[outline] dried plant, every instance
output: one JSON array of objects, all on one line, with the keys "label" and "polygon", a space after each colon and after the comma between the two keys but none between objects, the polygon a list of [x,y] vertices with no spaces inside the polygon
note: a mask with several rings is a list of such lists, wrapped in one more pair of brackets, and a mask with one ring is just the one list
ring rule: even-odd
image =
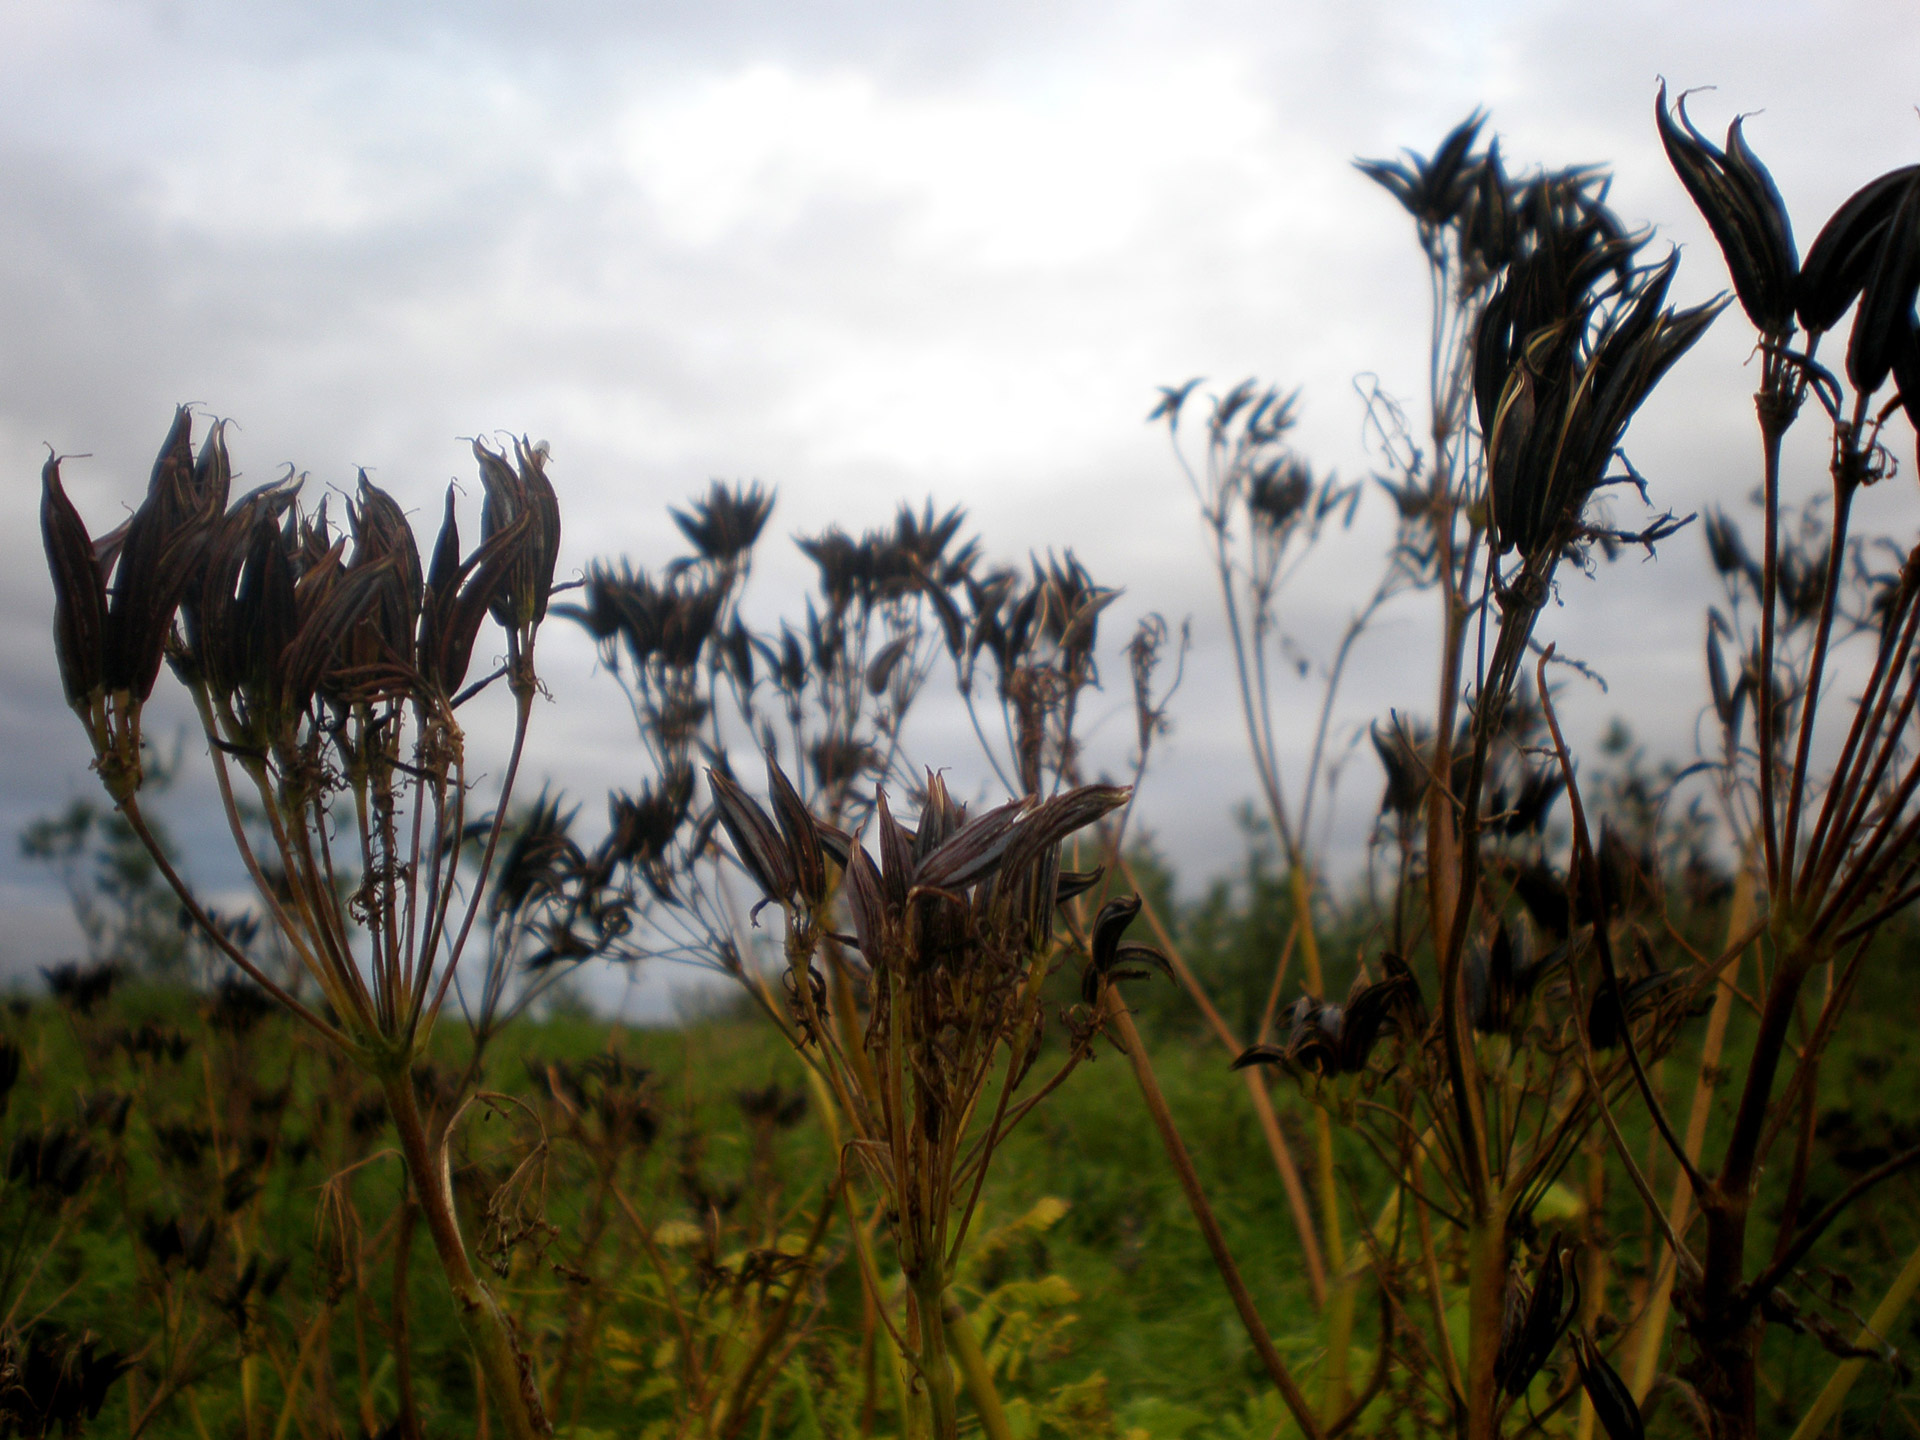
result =
[{"label": "dried plant", "polygon": [[[362,476],[343,532],[298,504],[299,476],[261,487],[229,503],[231,472],[222,423],[210,425],[196,456],[191,413],[181,409],[161,450],[144,501],[124,526],[95,542],[62,487],[60,458],[50,456],[43,475],[42,524],[56,591],[55,641],[68,701],[87,727],[100,780],[203,932],[248,978],[381,1084],[397,1126],[414,1194],[508,1432],[525,1437],[547,1432],[538,1392],[500,1305],[473,1268],[446,1180],[447,1115],[422,1117],[413,1074],[462,959],[500,839],[535,693],[534,637],[548,605],[560,526],[543,447],[515,441],[511,458],[474,441],[484,492],[480,545],[463,557],[451,487],[440,534],[425,567],[399,503]],[[197,706],[234,844],[293,967],[283,984],[210,917],[176,873],[141,812],[143,712],[165,658]],[[514,743],[475,881],[462,892],[457,861],[468,805],[467,757],[456,709],[490,681],[503,677],[515,703]],[[500,672],[470,686],[466,680],[477,637],[490,614],[505,632],[507,659]],[[261,812],[266,839],[257,846],[243,819],[241,786]]]},{"label": "dried plant", "polygon": [[[1205,485],[1194,478],[1223,590],[1256,770],[1290,867],[1296,874],[1341,672],[1370,616],[1399,593],[1432,590],[1440,601],[1440,693],[1430,722],[1396,716],[1372,733],[1388,776],[1384,836],[1399,857],[1385,945],[1339,1004],[1325,990],[1307,891],[1296,884],[1295,921],[1307,992],[1289,1008],[1278,1044],[1257,1036],[1236,1063],[1276,1065],[1295,1074],[1316,1106],[1321,1242],[1337,1264],[1319,1423],[1329,1434],[1351,1427],[1392,1380],[1390,1356],[1424,1354],[1402,1401],[1472,1437],[1495,1435],[1574,1319],[1578,1304],[1545,1298],[1574,1273],[1557,1240],[1538,1248],[1535,1215],[1596,1126],[1614,1127],[1612,1111],[1688,1012],[1654,976],[1623,976],[1611,953],[1632,917],[1560,879],[1541,850],[1544,818],[1572,772],[1538,756],[1545,734],[1523,664],[1561,561],[1633,541],[1650,547],[1679,526],[1669,515],[1629,535],[1593,519],[1589,503],[1602,486],[1640,479],[1613,463],[1631,415],[1720,308],[1667,306],[1676,259],[1655,260],[1607,207],[1605,173],[1590,167],[1513,178],[1474,115],[1427,157],[1360,164],[1414,216],[1433,295],[1425,437],[1377,391],[1368,403],[1400,529],[1372,595],[1343,633],[1328,673],[1299,811],[1284,804],[1267,660],[1291,540],[1312,543],[1320,519],[1358,501],[1358,492],[1314,485],[1288,442],[1293,400],[1246,384],[1213,403]],[[1365,1138],[1396,1186],[1390,1212],[1346,1255],[1329,1131],[1335,1121]],[[1346,1365],[1361,1274],[1369,1272],[1385,1303],[1374,1377],[1357,1389]],[[1467,1272],[1467,1354],[1455,1355],[1441,1257],[1452,1254]],[[1189,388],[1167,392],[1158,414],[1176,426]],[[1244,562],[1228,548],[1236,527],[1247,536]]]},{"label": "dried plant", "polygon": [[[1082,1023],[1051,1076],[1023,1092],[1046,1031],[1043,985],[1070,945],[1053,913],[1100,878],[1062,867],[1061,846],[1126,803],[1126,788],[1084,783],[1073,727],[1081,696],[1094,682],[1098,618],[1117,593],[1097,586],[1071,555],[1034,562],[1029,573],[986,567],[959,511],[902,508],[891,526],[855,538],[837,528],[798,541],[818,576],[802,620],[756,631],[743,614],[742,591],[772,502],[760,489],[718,486],[675,518],[695,550],[654,577],[625,566],[591,570],[583,603],[567,611],[602,641],[604,662],[625,684],[653,773],[640,797],[613,796],[610,838],[579,871],[582,885],[619,895],[633,928],[610,954],[696,958],[736,976],[811,1068],[819,1104],[842,1146],[843,1201],[868,1300],[869,1323],[884,1327],[912,1433],[953,1436],[958,1419],[952,1364],[958,1364],[990,1429],[1007,1421],[964,1315],[950,1293],[993,1155],[1006,1134],[1087,1055],[1093,1032]],[[935,770],[915,770],[906,721],[942,661],[971,717],[987,766],[1016,798],[972,816]],[[766,803],[746,791],[731,758],[744,743],[765,756]],[[884,1216],[904,1293],[891,1296],[870,1237],[875,1215]],[[785,940],[777,956],[759,948],[752,918],[770,904],[785,915]],[[689,778],[703,763],[712,806],[698,807]],[[918,806],[912,825],[897,819],[888,790]],[[1152,639],[1138,654],[1138,682],[1151,687]],[[734,876],[745,875],[750,894],[734,899]]]},{"label": "dried plant", "polygon": [[[1677,1153],[1706,1230],[1698,1259],[1681,1248],[1677,1300],[1694,1353],[1682,1372],[1712,1417],[1715,1437],[1753,1436],[1760,1336],[1769,1323],[1793,1312],[1781,1295],[1831,1226],[1866,1191],[1920,1161],[1920,1149],[1897,1154],[1810,1214],[1806,1195],[1819,1067],[1880,928],[1920,896],[1920,764],[1910,728],[1920,690],[1913,649],[1920,622],[1920,547],[1857,533],[1855,500],[1896,469],[1882,433],[1898,409],[1920,426],[1920,338],[1913,320],[1920,264],[1920,167],[1902,167],[1860,188],[1827,222],[1801,262],[1783,199],[1734,119],[1722,150],[1691,124],[1683,97],[1670,114],[1664,87],[1655,114],[1670,161],[1716,238],[1743,308],[1756,330],[1762,371],[1755,402],[1761,445],[1763,536],[1755,558],[1723,515],[1708,534],[1714,562],[1728,585],[1728,611],[1709,616],[1708,659],[1728,807],[1757,866],[1756,1033],[1726,1146],[1710,1171]],[[1811,398],[1829,423],[1827,509],[1796,526],[1783,481],[1783,442]],[[1749,1271],[1754,1198],[1761,1169],[1781,1142],[1792,1145],[1790,1193],[1765,1264]],[[1818,363],[1818,344],[1852,310],[1843,376]],[[1796,1044],[1790,1038],[1810,983],[1824,976],[1813,1021]],[[1845,1393],[1844,1383],[1823,1396],[1799,1433],[1817,1432]],[[1738,683],[1730,683],[1722,641],[1742,652]],[[1741,722],[1752,709],[1751,741]]]},{"label": "dried plant", "polygon": [[[1369,608],[1407,587],[1438,592],[1441,693],[1430,721],[1397,714],[1371,732],[1387,777],[1379,837],[1398,857],[1377,945],[1339,1003],[1310,962],[1301,997],[1268,1013],[1282,1022],[1236,1062],[1291,1073],[1320,1116],[1364,1140],[1391,1183],[1388,1203],[1346,1262],[1370,1276],[1384,1304],[1374,1378],[1350,1392],[1344,1360],[1353,1310],[1331,1306],[1319,1428],[1338,1434],[1386,1392],[1433,1426],[1480,1438],[1507,1432],[1522,1402],[1535,1428],[1578,1399],[1576,1431],[1638,1437],[1666,1334],[1668,1285],[1683,1321],[1684,1362],[1661,1383],[1715,1437],[1753,1436],[1760,1336],[1775,1322],[1810,1332],[1848,1361],[1796,1433],[1816,1434],[1912,1286],[1905,1275],[1857,1336],[1786,1293],[1822,1237],[1863,1194],[1920,1161],[1920,1150],[1894,1152],[1818,1207],[1810,1198],[1819,1069],[1878,932],[1920,894],[1920,768],[1910,736],[1919,687],[1920,550],[1853,533],[1854,498],[1894,469],[1882,431],[1920,389],[1920,193],[1912,166],[1867,185],[1838,211],[1801,263],[1780,195],[1735,121],[1721,149],[1661,95],[1657,120],[1669,157],[1721,246],[1741,305],[1759,333],[1764,536],[1756,554],[1724,511],[1703,527],[1728,599],[1709,616],[1707,656],[1723,810],[1747,858],[1732,886],[1725,948],[1690,940],[1667,914],[1661,861],[1592,810],[1560,728],[1535,625],[1563,562],[1658,543],[1687,523],[1666,514],[1631,532],[1596,519],[1591,503],[1605,485],[1647,486],[1618,448],[1635,411],[1726,304],[1668,305],[1677,256],[1655,261],[1606,205],[1607,176],[1592,166],[1514,179],[1474,115],[1428,157],[1361,163],[1414,216],[1434,295],[1426,435],[1376,391],[1369,404],[1401,529]],[[1315,483],[1287,442],[1294,401],[1250,382],[1213,402],[1204,479],[1190,468],[1223,588],[1257,774],[1289,865],[1298,873],[1307,804],[1289,812],[1281,789],[1266,653],[1291,552],[1345,496]],[[1650,1264],[1638,1314],[1615,1317],[1602,1227],[1610,1175],[1644,1208]],[[1831,496],[1797,510],[1782,496],[1782,438],[1812,397],[1831,421]],[[1705,1169],[1705,1119],[1736,998],[1758,1016],[1724,1153]],[[1652,1070],[1689,1021],[1710,1011],[1690,1117],[1676,1126]],[[1792,1154],[1769,1259],[1750,1271],[1751,1227],[1762,1165],[1783,1144]],[[1666,1204],[1624,1127],[1650,1128],[1677,1187]],[[1817,362],[1818,339],[1854,310],[1844,381]],[[1331,667],[1306,782],[1316,784],[1349,628]],[[1453,1353],[1451,1263],[1466,1270],[1466,1355]],[[1571,854],[1561,868],[1545,820],[1563,793],[1571,810]],[[1176,427],[1193,384],[1166,391],[1156,415]],[[1330,1162],[1315,1173],[1323,1210],[1339,1204]],[[1712,878],[1696,829],[1684,875]],[[1295,936],[1310,958],[1312,913],[1299,898]],[[1757,941],[1755,988],[1739,986],[1740,957]],[[1569,1166],[1585,1155],[1584,1203],[1573,1202]]]}]

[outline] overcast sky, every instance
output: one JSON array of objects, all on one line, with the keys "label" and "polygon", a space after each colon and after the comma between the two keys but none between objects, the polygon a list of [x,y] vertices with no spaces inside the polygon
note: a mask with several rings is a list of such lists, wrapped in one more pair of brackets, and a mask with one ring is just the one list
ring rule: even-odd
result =
[{"label": "overcast sky", "polygon": [[[1406,216],[1349,161],[1431,144],[1480,104],[1512,164],[1611,161],[1616,209],[1683,246],[1680,299],[1723,289],[1725,271],[1660,153],[1651,120],[1655,81],[1718,88],[1694,103],[1710,129],[1743,110],[1807,240],[1857,184],[1920,153],[1920,25],[1911,6],[1883,4],[1005,3],[305,4],[13,0],[0,20],[0,463],[13,478],[0,539],[0,904],[0,970],[42,964],[75,945],[47,879],[19,860],[11,838],[29,817],[96,791],[53,668],[36,510],[42,443],[93,456],[67,465],[72,494],[98,530],[136,498],[177,400],[236,419],[235,462],[256,483],[289,462],[337,486],[359,465],[428,518],[447,479],[472,473],[460,436],[506,429],[549,441],[566,521],[563,571],[619,553],[653,564],[673,552],[664,510],[718,475],[777,485],[780,502],[759,583],[772,595],[801,577],[786,535],[882,523],[900,499],[963,503],[996,558],[1071,544],[1099,580],[1127,588],[1107,622],[1109,702],[1095,743],[1117,764],[1131,732],[1117,647],[1143,612],[1194,619],[1196,647],[1140,817],[1195,881],[1234,859],[1233,807],[1251,792],[1194,508],[1147,413],[1159,383],[1252,374],[1303,388],[1301,446],[1321,468],[1369,472],[1353,377],[1367,371],[1412,402],[1423,377],[1425,285]],[[1683,536],[1650,565],[1631,559],[1570,582],[1540,630],[1604,672],[1612,688],[1569,691],[1569,720],[1588,737],[1624,714],[1663,752],[1687,758],[1704,692],[1697,661],[1707,584],[1699,540]],[[1750,334],[1737,310],[1690,356],[1629,437],[1661,505],[1736,504],[1752,484]],[[626,715],[580,639],[556,626],[543,648],[556,703],[537,714],[530,767],[585,798],[637,778]],[[1390,704],[1427,709],[1431,600],[1413,598],[1386,616],[1364,655],[1339,739]],[[1296,587],[1288,627],[1319,654],[1378,555],[1388,507],[1370,496],[1357,526]],[[1332,841],[1350,864],[1378,791],[1373,760],[1358,757]],[[188,793],[170,808],[203,884],[230,879]],[[1912,531],[1909,478],[1873,497],[1882,522]]]}]

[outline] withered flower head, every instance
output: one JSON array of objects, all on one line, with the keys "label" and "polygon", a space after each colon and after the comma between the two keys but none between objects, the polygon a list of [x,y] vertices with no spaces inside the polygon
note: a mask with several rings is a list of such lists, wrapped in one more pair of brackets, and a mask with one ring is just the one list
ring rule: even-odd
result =
[{"label": "withered flower head", "polygon": [[35,1131],[23,1131],[17,1134],[9,1151],[5,1173],[7,1181],[28,1188],[45,1190],[54,1197],[69,1199],[77,1195],[97,1168],[98,1155],[82,1134],[69,1125],[57,1123]]},{"label": "withered flower head", "polygon": [[488,908],[490,920],[498,921],[503,915],[517,914],[543,898],[559,893],[583,860],[580,851],[568,834],[578,809],[561,812],[561,797],[543,791],[527,814],[510,828],[511,840],[495,871]]},{"label": "withered flower head", "polygon": [[88,1332],[77,1338],[53,1323],[42,1321],[30,1326],[23,1335],[12,1331],[0,1339],[0,1373],[7,1381],[0,1389],[0,1427],[10,1434],[45,1436],[79,1434],[96,1419],[113,1384],[134,1365],[132,1361]]},{"label": "withered flower head", "polygon": [[1587,502],[1600,483],[1634,414],[1670,366],[1694,344],[1727,302],[1720,300],[1678,311],[1664,305],[1678,255],[1650,267],[1634,268],[1630,260],[1645,241],[1613,236],[1618,222],[1577,205],[1515,261],[1481,316],[1474,346],[1474,398],[1487,450],[1496,552],[1555,557],[1575,538]]},{"label": "withered flower head", "polygon": [[1425,230],[1441,228],[1453,220],[1473,194],[1475,175],[1471,150],[1487,115],[1478,109],[1444,138],[1430,160],[1408,150],[1405,160],[1356,160],[1355,167],[1388,190]]},{"label": "withered flower head", "polygon": [[1467,956],[1466,979],[1471,1020],[1475,1029],[1485,1034],[1511,1034],[1524,1024],[1527,1017],[1526,1003],[1543,979],[1565,961],[1568,952],[1564,944],[1536,957],[1525,929],[1510,929],[1504,918],[1497,923],[1491,941],[1475,947]]},{"label": "withered flower head", "polygon": [[1325,1078],[1363,1072],[1382,1034],[1399,1024],[1417,1025],[1420,1005],[1417,982],[1397,956],[1387,956],[1388,975],[1378,983],[1357,977],[1345,1004],[1331,1003],[1310,995],[1301,995],[1290,1009],[1292,1024],[1284,1045],[1254,1045],[1241,1052],[1230,1068],[1237,1070],[1255,1064],[1276,1065],[1297,1075],[1310,1074]]},{"label": "withered flower head", "polygon": [[669,510],[675,523],[704,559],[726,564],[734,561],[754,546],[773,508],[774,498],[758,484],[732,486],[715,479],[706,496],[691,503],[687,511]]},{"label": "withered flower head", "polygon": [[1305,461],[1296,456],[1274,460],[1254,473],[1249,482],[1246,503],[1255,527],[1269,534],[1277,534],[1287,528],[1304,510],[1312,496],[1314,485],[1310,469]]},{"label": "withered flower head", "polygon": [[680,768],[669,772],[658,786],[646,785],[637,797],[614,791],[609,795],[609,832],[606,855],[614,863],[648,866],[666,854],[688,813],[693,791],[693,776],[689,769]]}]

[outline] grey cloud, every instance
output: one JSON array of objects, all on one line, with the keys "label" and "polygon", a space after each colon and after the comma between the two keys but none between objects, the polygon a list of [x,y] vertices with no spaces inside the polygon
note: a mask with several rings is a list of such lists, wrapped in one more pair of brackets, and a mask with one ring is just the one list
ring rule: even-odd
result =
[{"label": "grey cloud", "polygon": [[[1808,231],[1859,180],[1911,157],[1915,24],[1878,18],[1873,46],[1852,44],[1871,8],[1613,5],[870,6],[842,5],[140,5],[44,6],[16,28],[0,94],[0,453],[16,500],[0,538],[0,828],[89,790],[81,734],[58,703],[33,508],[41,441],[95,455],[68,470],[81,508],[101,527],[137,492],[173,402],[188,398],[239,418],[238,459],[258,479],[291,462],[336,485],[363,463],[419,511],[469,465],[457,436],[507,425],[551,440],[567,510],[566,568],[622,550],[656,563],[674,542],[663,509],[717,474],[779,484],[778,534],[883,521],[898,498],[965,502],[997,557],[1072,543],[1101,580],[1128,586],[1111,632],[1148,610],[1195,618],[1196,650],[1142,814],[1196,874],[1234,855],[1230,807],[1249,791],[1198,528],[1160,435],[1141,422],[1157,383],[1255,373],[1304,386],[1302,444],[1324,468],[1369,469],[1351,375],[1368,368],[1410,400],[1423,372],[1424,284],[1403,215],[1348,167],[1349,156],[1422,148],[1483,99],[1515,163],[1615,160],[1618,205],[1687,245],[1680,287],[1696,299],[1725,285],[1718,259],[1659,154],[1650,126],[1653,75],[1723,87],[1699,101],[1703,118],[1767,106],[1751,130]],[[985,131],[971,185],[984,214],[955,214],[961,182],[903,165],[867,130],[853,135],[893,168],[866,175],[804,155],[735,178],[738,212],[696,227],[630,152],[633,124],[706,123],[756,63],[808,85],[846,80],[856,128],[910,124],[939,139],[955,114],[1038,126],[1078,104],[1168,105],[1184,66],[1206,66],[1224,133],[1180,130],[1177,150],[1108,155],[1075,131],[1047,172]],[[1709,596],[1695,536],[1682,535],[1650,566],[1633,557],[1568,580],[1542,631],[1607,674],[1612,691],[1572,690],[1568,718],[1590,736],[1624,712],[1675,753],[1691,748],[1700,609]],[[1744,335],[1729,317],[1635,429],[1630,446],[1664,503],[1692,510],[1750,484]],[[534,762],[579,796],[623,780],[633,760],[626,719],[577,636],[544,641],[557,702],[536,717]],[[1427,709],[1433,677],[1399,657],[1422,652],[1432,606],[1413,596],[1368,641],[1335,736],[1345,746],[1387,705]],[[1019,249],[1030,216],[1095,163],[1131,190],[1112,230],[1055,255]],[[1378,506],[1290,596],[1289,626],[1304,638],[1329,633],[1354,603],[1350,573],[1378,552]],[[1354,864],[1378,779],[1363,748],[1344,776],[1338,849]],[[760,574],[767,608],[805,582],[804,562],[777,543]],[[1117,764],[1129,733],[1116,659],[1100,742]],[[187,832],[215,884],[221,846],[206,826]],[[1287,733],[1307,733],[1311,692],[1285,698]],[[40,885],[6,845],[0,884]],[[929,744],[961,743],[964,725],[933,716]],[[694,156],[712,136],[666,134]]]}]

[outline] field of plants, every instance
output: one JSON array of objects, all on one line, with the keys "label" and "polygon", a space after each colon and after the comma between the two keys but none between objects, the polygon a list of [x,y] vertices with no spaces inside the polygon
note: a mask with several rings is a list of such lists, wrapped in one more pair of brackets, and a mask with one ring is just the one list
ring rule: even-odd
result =
[{"label": "field of plants", "polygon": [[[904,507],[888,528],[801,537],[815,588],[769,622],[750,585],[773,497],[721,482],[673,513],[685,553],[643,569],[618,556],[556,579],[562,513],[542,444],[473,442],[483,498],[476,532],[452,488],[430,547],[364,472],[343,517],[305,503],[296,477],[233,496],[225,425],[178,411],[132,518],[96,537],[46,461],[42,508],[61,675],[106,798],[36,824],[22,842],[66,877],[92,951],[0,1016],[0,1436],[992,1437],[1812,1436],[1920,1432],[1906,1352],[1920,1280],[1920,1094],[1910,1080],[1920,867],[1920,546],[1859,521],[1870,487],[1896,487],[1920,414],[1920,166],[1870,179],[1799,249],[1787,208],[1736,118],[1720,145],[1662,91],[1654,119],[1673,169],[1716,236],[1733,293],[1696,308],[1668,303],[1679,259],[1619,220],[1600,168],[1512,170],[1475,114],[1427,154],[1359,164],[1408,215],[1431,283],[1429,391],[1417,402],[1372,396],[1378,475],[1343,485],[1294,449],[1295,397],[1275,385],[1168,387],[1154,412],[1201,518],[1230,641],[1250,757],[1246,871],[1192,903],[1128,821],[1188,655],[1182,631],[1155,618],[1118,643],[1100,624],[1117,591],[1065,552],[1002,566],[956,510]],[[1575,755],[1555,703],[1585,670],[1534,633],[1548,606],[1606,602],[1563,575],[1657,552],[1659,565],[1710,565],[1722,593],[1703,616],[1701,753],[1650,759],[1626,729]],[[1634,415],[1713,324],[1751,327],[1756,435],[1746,482],[1703,515],[1672,514],[1624,451]],[[604,828],[521,773],[545,626],[584,626],[634,724],[635,786],[606,795]],[[1439,687],[1371,720],[1373,830],[1363,875],[1339,878],[1317,851],[1348,659],[1384,608],[1424,614]],[[1398,519],[1372,588],[1314,670],[1289,647],[1289,585],[1364,502]],[[697,964],[732,980],[728,1006],[678,1030],[623,1031],[581,1010],[572,982],[586,967]],[[154,801],[179,765],[205,765],[254,901],[221,910],[182,880]],[[1133,693],[1133,774],[1091,774],[1078,726],[1101,678]],[[162,671],[189,696],[203,733],[166,762],[143,721]],[[924,754],[919,717],[940,705],[971,720],[971,754]],[[1277,733],[1278,687],[1306,682],[1322,697],[1314,735]],[[463,723],[473,703],[512,715],[498,752]],[[955,794],[962,760],[988,793]]]}]

